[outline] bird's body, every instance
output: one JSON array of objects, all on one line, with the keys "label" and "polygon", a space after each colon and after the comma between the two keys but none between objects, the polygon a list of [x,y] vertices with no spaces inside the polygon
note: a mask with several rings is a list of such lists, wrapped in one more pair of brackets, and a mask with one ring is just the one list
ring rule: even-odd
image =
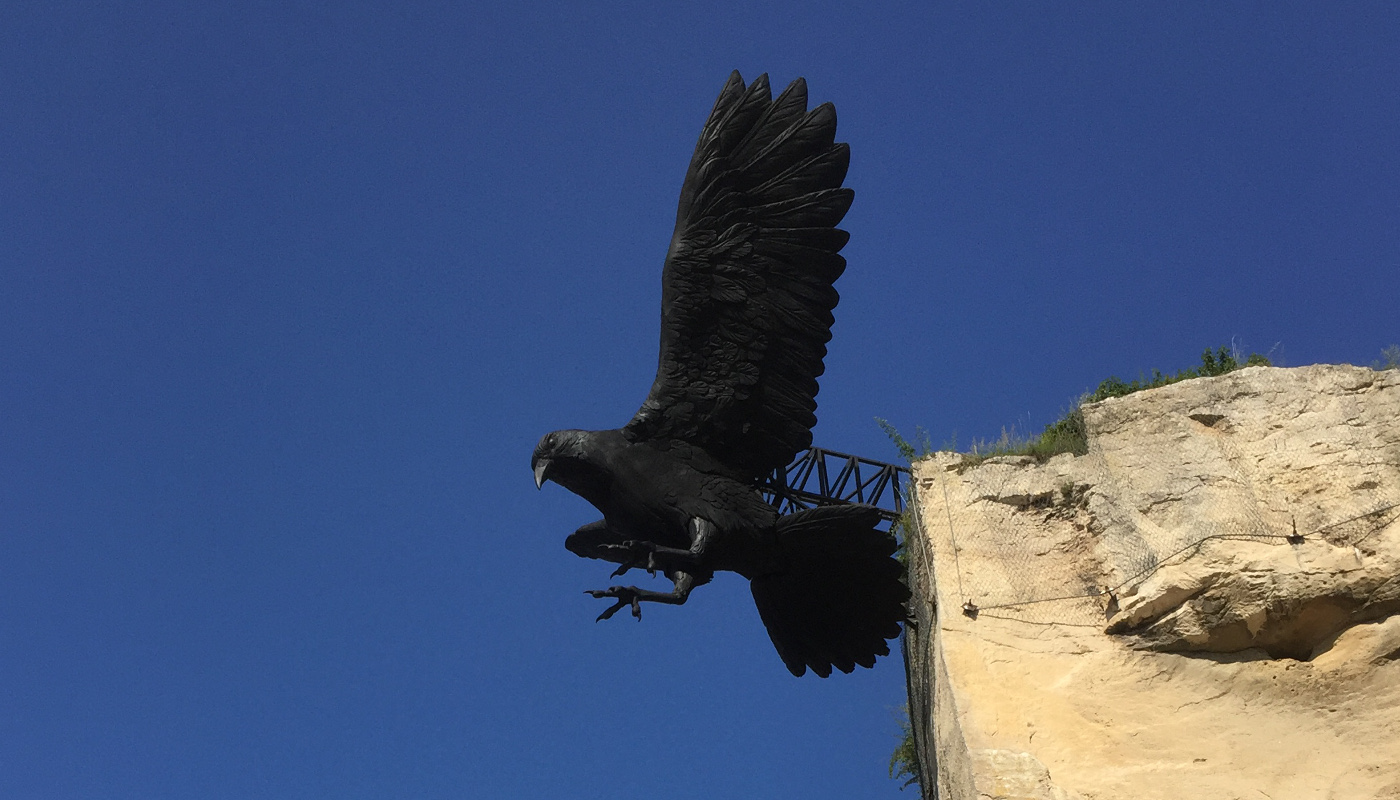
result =
[{"label": "bird's body", "polygon": [[640,410],[623,429],[599,431],[562,430],[543,436],[532,458],[537,485],[551,479],[586,499],[603,514],[603,520],[581,527],[565,541],[572,553],[621,564],[614,576],[636,567],[664,573],[675,585],[669,594],[622,585],[589,593],[617,600],[600,620],[627,606],[640,618],[640,601],[683,604],[691,590],[724,569],[749,578],[757,607],[778,652],[794,675],[872,665],[898,631],[907,597],[892,537],[876,528],[878,510],[858,505],[823,507],[781,516],[758,495],[757,483],[810,445],[817,387],[838,297],[832,285],[846,265],[839,253],[848,236],[836,228],[854,196],[842,186],[849,158],[848,146],[834,142],[835,114],[829,103],[807,111],[805,82],[799,79],[771,100],[766,75],[748,85],[734,72],[704,126],[681,193],[676,228],[663,271],[661,350],[656,380]]},{"label": "bird's body", "polygon": [[752,578],[774,562],[776,510],[750,486],[724,474],[723,467],[702,451],[677,443],[665,448],[653,442],[630,442],[620,430],[557,432],[577,438],[586,457],[557,461],[563,468],[551,468],[550,478],[586,499],[604,515],[604,530],[596,537],[570,537],[569,548],[580,554],[624,564],[627,553],[623,550],[587,549],[595,543],[621,544],[628,541],[645,541],[664,548],[688,550],[693,543],[690,531],[692,519],[704,519],[714,526],[718,534],[706,545],[706,564],[709,572],[727,570]]}]

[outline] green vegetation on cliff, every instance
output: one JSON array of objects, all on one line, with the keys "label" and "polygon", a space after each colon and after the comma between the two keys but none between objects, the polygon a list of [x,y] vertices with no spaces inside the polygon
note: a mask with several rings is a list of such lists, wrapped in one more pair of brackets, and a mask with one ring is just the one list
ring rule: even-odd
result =
[{"label": "green vegetation on cliff", "polygon": [[[1200,365],[1168,374],[1154,369],[1150,376],[1143,375],[1131,382],[1112,376],[1101,382],[1096,389],[1081,396],[1064,416],[1047,426],[1037,437],[1023,436],[1013,428],[1004,428],[1000,437],[992,441],[974,440],[970,450],[964,454],[964,466],[970,466],[995,456],[1018,455],[1030,456],[1042,461],[1062,453],[1084,454],[1087,450],[1087,434],[1081,409],[1084,404],[1097,402],[1167,385],[1194,378],[1219,376],[1247,366],[1270,366],[1271,362],[1266,356],[1255,353],[1243,358],[1223,345],[1215,350],[1207,349],[1202,353]],[[883,420],[877,420],[906,458],[912,461],[933,451],[926,446],[926,435],[921,439],[922,452],[918,452]],[[1400,348],[1396,348],[1395,359],[1400,360]]]}]

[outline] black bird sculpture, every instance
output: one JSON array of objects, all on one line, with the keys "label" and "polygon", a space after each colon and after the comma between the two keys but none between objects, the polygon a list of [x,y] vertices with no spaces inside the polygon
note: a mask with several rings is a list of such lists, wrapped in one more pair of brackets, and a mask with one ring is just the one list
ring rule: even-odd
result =
[{"label": "black bird sculpture", "polygon": [[876,529],[880,513],[870,505],[830,505],[781,515],[757,493],[758,482],[811,445],[818,386],[838,295],[832,285],[846,267],[840,252],[849,235],[836,227],[852,203],[853,191],[842,186],[849,162],[849,147],[835,142],[836,114],[830,102],[808,111],[806,84],[800,77],[773,100],[766,74],[747,85],[736,71],[724,87],[700,135],[681,192],[676,225],[663,269],[660,354],[657,375],[643,406],[624,428],[604,431],[563,430],[544,435],[533,453],[532,464],[537,487],[550,479],[583,497],[604,514],[602,520],[581,527],[565,541],[574,554],[620,564],[613,577],[637,568],[663,572],[674,584],[670,593],[620,585],[587,593],[616,601],[597,618],[607,619],[626,606],[640,619],[642,601],[679,604],[721,569],[748,577],[757,609],[783,662],[794,675],[871,667],[899,632],[908,596],[892,535]]}]

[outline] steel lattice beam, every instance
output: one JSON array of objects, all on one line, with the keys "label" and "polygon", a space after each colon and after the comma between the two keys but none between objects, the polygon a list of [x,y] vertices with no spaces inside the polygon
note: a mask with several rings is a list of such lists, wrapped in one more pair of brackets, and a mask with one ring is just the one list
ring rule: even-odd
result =
[{"label": "steel lattice beam", "polygon": [[776,471],[758,487],[764,497],[783,514],[822,505],[853,503],[864,503],[878,507],[886,520],[893,521],[903,513],[904,503],[901,481],[908,481],[909,470],[905,467],[814,447],[797,458],[791,465]]}]

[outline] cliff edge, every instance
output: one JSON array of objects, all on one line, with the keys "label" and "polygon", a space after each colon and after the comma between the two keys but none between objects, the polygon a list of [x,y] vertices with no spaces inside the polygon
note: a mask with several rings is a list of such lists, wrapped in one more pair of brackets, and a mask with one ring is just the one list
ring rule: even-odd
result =
[{"label": "cliff edge", "polygon": [[1251,367],[1217,377],[1196,379],[1084,406],[1089,452],[1037,462],[1029,457],[1000,457],[973,464],[958,454],[940,453],[914,466],[914,505],[919,529],[908,537],[914,601],[906,646],[910,672],[910,710],[927,796],[951,800],[1336,799],[1400,798],[1400,371],[1319,365],[1292,369]]}]

